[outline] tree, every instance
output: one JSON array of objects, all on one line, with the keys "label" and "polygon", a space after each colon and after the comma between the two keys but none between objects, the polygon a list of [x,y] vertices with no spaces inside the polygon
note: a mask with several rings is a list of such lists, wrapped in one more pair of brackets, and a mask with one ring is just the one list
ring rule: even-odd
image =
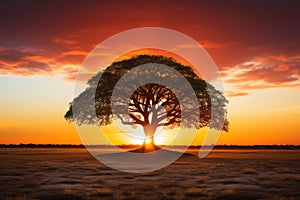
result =
[{"label": "tree", "polygon": [[[146,152],[153,151],[160,148],[154,142],[154,136],[155,132],[158,127],[171,128],[178,126],[200,128],[205,126],[221,130],[228,131],[228,126],[226,106],[228,102],[221,92],[217,90],[211,85],[200,78],[195,74],[190,66],[185,66],[175,61],[174,59],[161,56],[140,55],[132,58],[114,63],[107,67],[104,71],[99,73],[88,81],[89,87],[70,103],[70,107],[64,118],[70,122],[74,121],[78,124],[95,124],[103,126],[111,123],[114,116],[119,119],[124,125],[142,126],[145,134],[145,139],[141,149],[142,152]],[[127,76],[128,84],[124,84],[118,88],[118,93],[114,96],[115,102],[112,101],[112,95],[117,84],[121,79],[129,70],[133,71],[137,67],[145,64],[149,64],[158,69],[159,73],[154,74],[161,80],[160,84],[148,82],[147,75],[151,74],[151,69],[142,71],[135,70],[131,76]],[[170,74],[169,70],[160,69],[158,65],[166,65],[177,71],[189,84],[192,89],[192,94],[188,92],[187,86],[179,84],[177,88],[172,90],[166,86],[171,81],[176,79],[175,75]],[[143,77],[146,83],[142,85],[137,85],[130,83],[137,77]],[[182,119],[182,110],[188,113],[189,119]],[[185,96],[179,102],[178,98],[174,93]],[[196,96],[197,102],[192,101],[191,94]],[[96,118],[89,113],[96,111]],[[76,105],[76,116],[72,111]],[[212,109],[217,114],[212,117]]]}]

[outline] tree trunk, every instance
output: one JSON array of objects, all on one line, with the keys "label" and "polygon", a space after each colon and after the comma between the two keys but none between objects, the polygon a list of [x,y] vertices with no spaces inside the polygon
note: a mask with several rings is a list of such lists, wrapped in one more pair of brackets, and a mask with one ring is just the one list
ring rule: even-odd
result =
[{"label": "tree trunk", "polygon": [[145,137],[141,150],[142,148],[142,152],[150,152],[155,151],[159,149],[161,149],[156,145],[155,144],[154,139],[154,135],[157,127],[152,125],[146,125],[148,126],[144,126],[144,129]]}]

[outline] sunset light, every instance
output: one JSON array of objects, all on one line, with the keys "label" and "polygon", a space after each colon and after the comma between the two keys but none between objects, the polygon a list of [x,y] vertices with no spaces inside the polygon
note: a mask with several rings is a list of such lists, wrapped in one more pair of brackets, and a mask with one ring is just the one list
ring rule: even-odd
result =
[{"label": "sunset light", "polygon": [[[81,144],[74,124],[70,124],[63,119],[64,112],[68,109],[68,102],[72,101],[74,93],[74,81],[84,59],[97,44],[111,36],[125,30],[136,27],[149,26],[161,26],[179,31],[192,37],[205,48],[218,67],[223,81],[224,93],[228,99],[228,116],[230,123],[229,132],[221,135],[217,144],[237,144],[241,145],[268,144],[300,144],[299,133],[300,94],[299,51],[297,46],[299,39],[296,26],[290,26],[295,18],[292,14],[297,6],[290,6],[283,20],[281,15],[272,15],[274,19],[267,18],[261,13],[254,15],[250,14],[262,6],[249,7],[249,13],[241,12],[246,6],[238,4],[236,9],[224,3],[220,6],[213,6],[206,2],[201,6],[189,4],[172,5],[176,11],[172,9],[168,3],[162,3],[159,10],[153,4],[139,3],[134,11],[127,5],[109,17],[106,9],[112,5],[109,3],[94,7],[86,5],[82,7],[75,4],[68,9],[60,12],[60,7],[55,11],[35,10],[29,6],[27,12],[22,14],[17,10],[11,12],[21,15],[22,23],[16,18],[12,18],[9,24],[5,20],[1,22],[6,31],[1,37],[0,46],[0,92],[2,93],[0,122],[1,142],[7,144],[32,143]],[[173,58],[184,65],[193,65],[185,59],[173,53],[177,49],[193,50],[193,46],[183,44],[174,49],[163,50],[153,49],[141,49],[122,55],[115,55],[113,49],[100,54],[103,61],[116,57],[118,61],[140,54],[162,55]],[[116,143],[120,144],[135,142],[118,133],[110,132]],[[56,11],[75,18],[66,18],[59,15],[52,15]],[[91,76],[88,72],[82,81],[83,85]],[[91,10],[97,17],[86,15],[85,11]],[[22,28],[22,35],[18,35],[17,27]],[[139,15],[138,9],[143,9],[144,16]],[[279,33],[279,28],[290,36]],[[120,16],[124,16],[122,23],[118,21]],[[106,63],[106,66],[98,66],[103,69],[112,63]],[[242,23],[248,30],[240,28]],[[263,4],[267,11],[271,8]],[[39,17],[33,16],[35,12]],[[189,16],[184,10],[188,10]]]},{"label": "sunset light", "polygon": [[151,139],[150,138],[146,138],[145,141],[148,145],[151,144]]},{"label": "sunset light", "polygon": [[48,1],[26,0],[21,1],[1,0],[0,7],[0,200],[42,200],[63,199],[96,200],[129,199],[154,200],[158,199],[219,200],[235,199],[288,200],[300,199],[300,25],[300,0],[248,1],[235,0],[217,1],[193,0],[185,1],[155,0],[147,1],[133,0],[89,1],[72,0]]}]

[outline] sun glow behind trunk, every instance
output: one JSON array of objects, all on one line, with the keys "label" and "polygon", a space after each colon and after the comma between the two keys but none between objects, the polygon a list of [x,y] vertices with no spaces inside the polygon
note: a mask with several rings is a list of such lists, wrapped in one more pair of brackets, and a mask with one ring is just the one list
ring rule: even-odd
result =
[{"label": "sun glow behind trunk", "polygon": [[[102,131],[107,139],[114,145],[129,144],[137,144],[142,145],[144,142],[146,138],[145,134],[142,127],[138,127],[132,128],[129,126],[127,127],[131,129],[131,131],[126,130],[122,130],[120,127],[113,123],[113,124],[107,126],[101,127]],[[159,127],[156,131],[154,135],[154,143],[157,145],[170,145],[175,138],[179,137],[181,142],[183,143],[178,145],[181,145],[185,143],[185,136],[187,133],[183,130],[180,134],[178,128],[170,129],[165,129],[161,127]],[[93,141],[92,137],[91,139],[91,143]]]},{"label": "sun glow behind trunk", "polygon": [[146,138],[145,141],[147,145],[151,144],[151,139],[150,138]]}]

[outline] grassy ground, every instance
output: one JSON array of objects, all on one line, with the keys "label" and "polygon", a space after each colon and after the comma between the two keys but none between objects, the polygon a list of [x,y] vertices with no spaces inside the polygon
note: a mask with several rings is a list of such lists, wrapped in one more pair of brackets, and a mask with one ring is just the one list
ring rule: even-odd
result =
[{"label": "grassy ground", "polygon": [[282,150],[278,151],[266,150],[218,150],[211,152],[207,158],[200,159],[195,156],[184,156],[169,166],[157,171],[141,174],[134,174],[116,171],[101,164],[83,149],[0,149],[0,199],[11,200],[43,199],[47,200],[76,199],[160,199],[270,199],[274,200],[285,199],[300,199],[300,150]]}]

